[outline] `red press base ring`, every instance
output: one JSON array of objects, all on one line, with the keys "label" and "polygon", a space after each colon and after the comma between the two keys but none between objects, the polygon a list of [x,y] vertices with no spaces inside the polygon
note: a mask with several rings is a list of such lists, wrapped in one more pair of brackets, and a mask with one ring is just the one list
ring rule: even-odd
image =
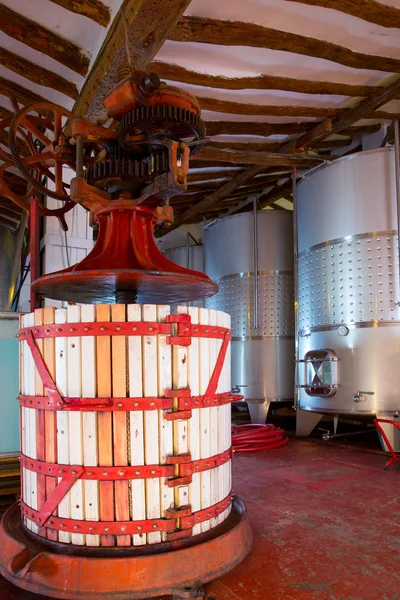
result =
[{"label": "red press base ring", "polygon": [[29,534],[21,524],[19,507],[16,503],[5,513],[0,526],[0,574],[16,586],[32,592],[66,600],[96,600],[100,599],[131,600],[156,596],[171,595],[177,598],[189,597],[190,592],[230,571],[245,558],[252,546],[252,534],[244,503],[235,497],[229,518],[222,524],[201,535],[183,540],[172,551],[170,543],[147,548],[147,554],[137,554],[144,549],[136,546],[133,550],[121,548],[86,548],[57,543],[43,543],[38,536]]}]

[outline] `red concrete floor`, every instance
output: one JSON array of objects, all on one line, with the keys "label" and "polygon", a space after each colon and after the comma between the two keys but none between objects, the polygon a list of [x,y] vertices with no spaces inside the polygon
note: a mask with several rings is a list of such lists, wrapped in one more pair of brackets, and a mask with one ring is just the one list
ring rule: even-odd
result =
[{"label": "red concrete floor", "polygon": [[[385,456],[347,447],[308,441],[290,440],[287,447],[267,453],[234,456],[234,489],[246,502],[253,526],[255,540],[252,552],[238,568],[207,587],[208,600],[400,600],[400,522],[399,518],[400,490],[400,467],[395,463],[387,473],[383,470],[386,460]],[[39,600],[44,598],[19,590],[0,578],[0,600]]]}]

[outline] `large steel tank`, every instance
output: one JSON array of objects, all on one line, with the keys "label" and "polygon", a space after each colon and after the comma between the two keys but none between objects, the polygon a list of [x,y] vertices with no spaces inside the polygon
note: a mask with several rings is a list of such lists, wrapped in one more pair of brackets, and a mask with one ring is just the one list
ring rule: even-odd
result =
[{"label": "large steel tank", "polygon": [[0,224],[0,309],[2,311],[9,311],[11,308],[11,304],[15,289],[15,276],[19,273],[15,269],[18,241],[18,237],[16,231],[4,224]]},{"label": "large steel tank", "polygon": [[219,284],[219,293],[205,301],[207,307],[228,312],[232,319],[232,383],[234,388],[239,388],[248,403],[253,423],[265,421],[270,402],[292,401],[293,395],[294,377],[293,244],[293,230],[292,213],[283,211],[260,211],[234,215],[214,223],[205,229],[205,272]]},{"label": "large steel tank", "polygon": [[307,434],[318,417],[311,417],[308,427],[304,411],[338,415],[374,415],[390,417],[400,411],[400,307],[395,167],[394,150],[387,148],[352,154],[315,170],[300,182],[297,189],[298,223],[298,243],[299,357],[298,370],[300,417],[299,433]]}]

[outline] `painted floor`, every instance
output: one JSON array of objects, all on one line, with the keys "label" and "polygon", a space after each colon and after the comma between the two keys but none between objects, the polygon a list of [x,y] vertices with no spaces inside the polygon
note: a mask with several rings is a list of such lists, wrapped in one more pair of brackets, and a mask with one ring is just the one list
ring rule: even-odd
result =
[{"label": "painted floor", "polygon": [[[238,568],[207,587],[208,600],[400,600],[400,466],[394,464],[389,471],[384,472],[385,456],[358,449],[309,441],[290,440],[287,447],[267,453],[234,456],[234,491],[245,500],[253,526],[255,540],[252,552]],[[37,600],[41,597],[19,590],[0,578],[0,600]]]}]

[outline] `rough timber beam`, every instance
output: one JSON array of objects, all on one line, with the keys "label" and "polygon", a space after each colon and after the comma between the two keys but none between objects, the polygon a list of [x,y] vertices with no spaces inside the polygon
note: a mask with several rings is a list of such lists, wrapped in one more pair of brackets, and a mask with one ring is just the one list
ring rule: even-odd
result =
[{"label": "rough timber beam", "polygon": [[72,12],[86,17],[105,27],[109,24],[111,16],[111,10],[99,0],[50,0],[54,3]]},{"label": "rough timber beam", "polygon": [[393,28],[400,28],[400,9],[393,6],[390,6],[374,0],[289,0],[315,6],[332,9],[357,17],[364,20],[384,27]]},{"label": "rough timber beam", "polygon": [[135,68],[145,70],[162,45],[190,2],[190,0],[125,0],[108,33],[94,65],[86,81],[74,110],[79,115],[93,120],[104,113],[103,101],[105,96],[117,82],[117,71],[120,64],[127,61],[127,54],[125,45],[124,14],[128,28],[129,50]]},{"label": "rough timber beam", "polygon": [[[206,98],[197,96],[203,110],[241,115],[256,116],[271,116],[294,117],[313,117],[320,118],[333,117],[341,114],[348,109],[342,108],[339,109],[330,107],[315,107],[284,105],[283,106],[247,104],[213,98]],[[380,119],[395,119],[397,115],[392,114],[382,111],[377,111],[371,114],[369,118]],[[377,90],[383,90],[386,88],[382,87]]]},{"label": "rough timber beam", "polygon": [[285,51],[328,60],[354,68],[382,71],[395,73],[400,71],[400,60],[392,58],[359,53],[329,42],[261,26],[253,23],[237,22],[192,16],[182,17],[169,36],[171,40],[182,42],[199,42],[220,45],[254,47]]},{"label": "rough timber beam", "polygon": [[355,85],[322,81],[313,81],[275,76],[261,75],[252,77],[234,78],[219,76],[209,75],[205,73],[196,72],[174,64],[155,61],[150,64],[149,69],[157,74],[165,80],[212,88],[237,90],[244,89],[253,89],[280,90],[306,94],[341,95],[356,97],[362,97],[371,95],[378,88],[375,86],[369,86]]},{"label": "rough timber beam", "polygon": [[224,161],[228,160],[234,164],[241,164],[262,165],[266,167],[271,166],[311,166],[320,163],[321,159],[317,156],[310,156],[306,154],[279,154],[272,152],[243,151],[209,147],[207,146],[202,151],[202,158],[217,161]]},{"label": "rough timber beam", "polygon": [[79,47],[67,39],[42,26],[37,22],[31,20],[5,6],[4,4],[0,3],[0,30],[9,36],[30,47],[35,50],[45,54],[83,76],[87,74],[90,62],[90,58],[82,52]]},{"label": "rough timber beam", "polygon": [[[307,129],[311,129],[315,124],[307,122],[287,123],[271,123],[249,122],[223,121],[209,121],[205,123],[206,127],[207,136],[228,135],[251,135],[268,137],[272,135],[291,135],[301,133]],[[381,124],[363,125],[365,126],[350,127],[340,133],[352,137],[362,134],[367,134],[376,133],[381,128]]]},{"label": "rough timber beam", "polygon": [[3,48],[0,48],[0,64],[36,84],[52,89],[54,89],[74,99],[78,98],[78,91],[76,85],[53,72],[43,68]]},{"label": "rough timber beam", "polygon": [[35,102],[44,101],[44,98],[32,91],[19,85],[12,81],[6,79],[0,76],[0,88],[1,94],[9,98],[15,98],[20,104],[25,105],[30,104]]}]

